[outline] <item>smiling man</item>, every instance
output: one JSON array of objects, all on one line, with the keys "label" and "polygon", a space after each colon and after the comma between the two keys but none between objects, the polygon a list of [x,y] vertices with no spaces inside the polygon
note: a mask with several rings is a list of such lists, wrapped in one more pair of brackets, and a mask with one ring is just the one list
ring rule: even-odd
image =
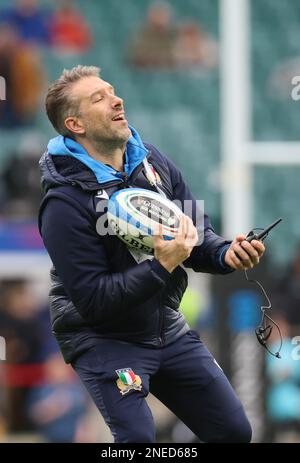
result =
[{"label": "smiling man", "polygon": [[[116,96],[114,89],[111,85],[95,75],[91,75],[83,79],[75,81],[72,87],[69,91],[70,98],[74,103],[64,121],[66,135],[76,139],[92,158],[102,162],[106,162],[112,166],[117,170],[123,171],[123,157],[126,143],[131,136],[131,132],[126,119],[122,99]],[[51,121],[51,104],[47,106],[48,111],[48,115]],[[59,114],[57,114],[58,119],[58,123],[62,122]]]},{"label": "smiling man", "polygon": [[[47,150],[40,162],[45,195],[40,209],[39,222],[42,237],[54,265],[51,271],[50,307],[53,330],[66,361],[71,364],[87,388],[117,442],[155,442],[155,429],[152,415],[145,398],[150,391],[181,419],[204,442],[250,442],[251,428],[239,400],[224,374],[195,331],[190,329],[179,309],[181,299],[187,286],[186,266],[200,272],[227,274],[236,269],[248,269],[257,264],[264,251],[264,245],[258,241],[247,242],[244,235],[238,235],[231,243],[215,234],[208,217],[204,216],[204,241],[198,247],[198,234],[195,226],[196,202],[178,170],[171,161],[152,145],[143,142],[135,129],[127,124],[123,100],[115,94],[113,87],[101,78],[97,67],[77,66],[61,75],[50,87],[46,99],[46,107],[49,120],[60,135],[49,142]],[[193,205],[191,217],[183,216],[178,237],[168,242],[156,235],[154,259],[147,256],[140,258],[115,236],[97,234],[96,224],[104,209],[101,205],[116,191],[130,186],[159,191],[171,200],[190,201]],[[149,177],[149,168],[154,175]]]}]

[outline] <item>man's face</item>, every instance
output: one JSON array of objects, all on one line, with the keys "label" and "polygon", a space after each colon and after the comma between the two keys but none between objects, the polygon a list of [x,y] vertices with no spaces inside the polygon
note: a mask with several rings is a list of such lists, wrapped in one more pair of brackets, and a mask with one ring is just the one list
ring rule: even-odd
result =
[{"label": "man's face", "polygon": [[98,77],[94,76],[82,78],[71,87],[71,95],[77,98],[80,102],[78,120],[82,129],[77,135],[82,135],[89,140],[101,143],[122,144],[126,143],[131,134],[125,115],[123,100],[119,97],[115,95],[114,89],[110,84]]}]

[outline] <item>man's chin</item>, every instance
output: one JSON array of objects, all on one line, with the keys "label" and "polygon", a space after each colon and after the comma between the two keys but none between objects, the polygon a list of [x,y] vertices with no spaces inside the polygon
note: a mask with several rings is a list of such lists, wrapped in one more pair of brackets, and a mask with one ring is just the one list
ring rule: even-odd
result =
[{"label": "man's chin", "polygon": [[87,134],[87,138],[94,140],[97,143],[106,143],[110,144],[121,145],[126,144],[128,140],[132,135],[130,128],[125,126],[126,127],[118,127],[117,129],[111,130],[107,130],[106,133],[102,130],[96,131],[90,132],[92,133]]},{"label": "man's chin", "polygon": [[132,133],[129,127],[127,125],[127,129],[128,139],[132,136]]},{"label": "man's chin", "polygon": [[123,128],[125,129],[120,129],[116,135],[116,139],[118,139],[123,142],[127,142],[128,140],[132,135],[131,131],[128,126],[126,127]]}]

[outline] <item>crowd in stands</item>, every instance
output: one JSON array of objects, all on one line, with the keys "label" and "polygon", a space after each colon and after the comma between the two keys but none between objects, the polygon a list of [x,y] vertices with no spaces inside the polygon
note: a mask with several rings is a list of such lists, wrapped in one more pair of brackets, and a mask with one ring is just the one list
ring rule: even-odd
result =
[{"label": "crowd in stands", "polygon": [[[281,329],[282,337],[282,341],[281,360],[269,355],[266,356],[266,369],[268,389],[267,398],[267,410],[271,432],[269,438],[274,442],[300,442],[300,313],[299,309],[300,305],[300,246],[293,260],[287,268],[284,274],[279,277],[274,279],[276,285],[274,289],[274,299],[273,303],[275,312],[271,315]],[[277,351],[280,345],[280,337],[278,331],[273,328],[270,345],[274,352]]]},{"label": "crowd in stands", "polygon": [[86,52],[92,45],[92,35],[89,27],[81,13],[71,0],[65,0],[58,4],[58,8],[54,11],[39,5],[38,0],[17,0],[14,4],[0,11],[0,74],[6,81],[6,99],[0,103],[0,128],[11,129],[22,127],[27,127],[33,124],[35,116],[42,106],[42,99],[47,83],[47,76],[42,57],[43,52],[48,49],[57,54],[68,55],[80,55]]},{"label": "crowd in stands", "polygon": [[128,56],[129,64],[138,69],[153,70],[198,69],[203,71],[207,71],[217,66],[217,47],[216,40],[209,34],[194,20],[190,19],[182,20],[178,23],[175,22],[173,12],[169,3],[159,3],[151,6],[148,11],[146,21],[141,27],[129,45]]},{"label": "crowd in stands", "polygon": [[0,102],[0,131],[13,134],[13,130],[27,130],[26,134],[16,138],[14,149],[5,156],[7,160],[0,165],[0,216],[10,219],[14,217],[23,218],[35,218],[41,197],[41,193],[38,166],[38,160],[46,146],[46,140],[42,139],[36,121],[44,104],[44,97],[49,79],[44,60],[44,53],[53,53],[63,57],[72,55],[80,57],[91,48],[93,40],[91,31],[82,13],[72,0],[64,0],[53,6],[46,7],[37,0],[16,0],[0,10],[0,69],[1,83],[5,82],[4,97]]},{"label": "crowd in stands", "polygon": [[49,312],[46,304],[38,302],[30,282],[24,278],[7,278],[0,281],[0,318],[1,334],[6,342],[6,360],[1,365],[0,386],[2,402],[0,409],[0,423],[2,422],[2,433],[37,432],[42,440],[48,442],[81,442],[90,441],[93,435],[90,429],[85,425],[88,409],[88,400],[86,394],[70,366],[65,364],[51,331],[50,326]]},{"label": "crowd in stands", "polygon": [[[0,102],[0,130],[11,132],[16,129],[32,130],[33,134],[26,134],[27,142],[24,148],[23,137],[17,139],[14,149],[6,155],[7,161],[0,166],[0,216],[8,218],[15,216],[32,218],[36,216],[41,196],[39,183],[38,160],[47,143],[40,135],[34,134],[37,119],[40,115],[45,93],[49,79],[44,60],[45,53],[53,53],[63,59],[70,56],[80,57],[93,47],[93,39],[91,30],[81,11],[72,0],[62,0],[55,5],[41,3],[37,0],[17,0],[0,10],[0,75],[6,82],[6,98]],[[128,60],[128,65],[138,69],[162,71],[166,69],[195,69],[209,70],[217,65],[217,49],[216,42],[195,20],[187,19],[176,23],[172,7],[166,3],[155,3],[148,8],[146,23],[137,32],[128,37],[128,55],[123,57]],[[40,143],[36,143],[36,138],[40,138]]]}]

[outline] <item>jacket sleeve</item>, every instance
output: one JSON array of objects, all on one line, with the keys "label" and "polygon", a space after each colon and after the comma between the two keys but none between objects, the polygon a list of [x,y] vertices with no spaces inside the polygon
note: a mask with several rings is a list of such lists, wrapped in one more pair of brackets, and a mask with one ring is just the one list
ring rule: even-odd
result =
[{"label": "jacket sleeve", "polygon": [[185,200],[191,201],[190,215],[195,225],[196,225],[196,217],[202,215],[202,229],[197,225],[199,235],[203,237],[202,245],[195,246],[189,258],[184,262],[184,266],[192,269],[197,272],[203,272],[215,274],[226,274],[234,271],[232,268],[226,265],[224,259],[225,253],[231,242],[219,236],[215,233],[208,216],[201,211],[197,210],[197,203],[191,192],[182,177],[181,173],[173,163],[167,158],[173,189],[174,200],[175,199],[179,200],[183,205]]},{"label": "jacket sleeve", "polygon": [[108,260],[105,251],[102,239],[98,234],[87,212],[86,215],[73,205],[60,198],[51,197],[41,213],[40,224],[40,229],[43,240],[58,275],[62,281],[65,291],[82,317],[92,324],[97,324],[116,316],[127,310],[135,310],[136,306],[151,297],[163,287],[170,276],[169,272],[155,259],[153,261],[147,260],[126,270],[119,273],[111,273]]}]

